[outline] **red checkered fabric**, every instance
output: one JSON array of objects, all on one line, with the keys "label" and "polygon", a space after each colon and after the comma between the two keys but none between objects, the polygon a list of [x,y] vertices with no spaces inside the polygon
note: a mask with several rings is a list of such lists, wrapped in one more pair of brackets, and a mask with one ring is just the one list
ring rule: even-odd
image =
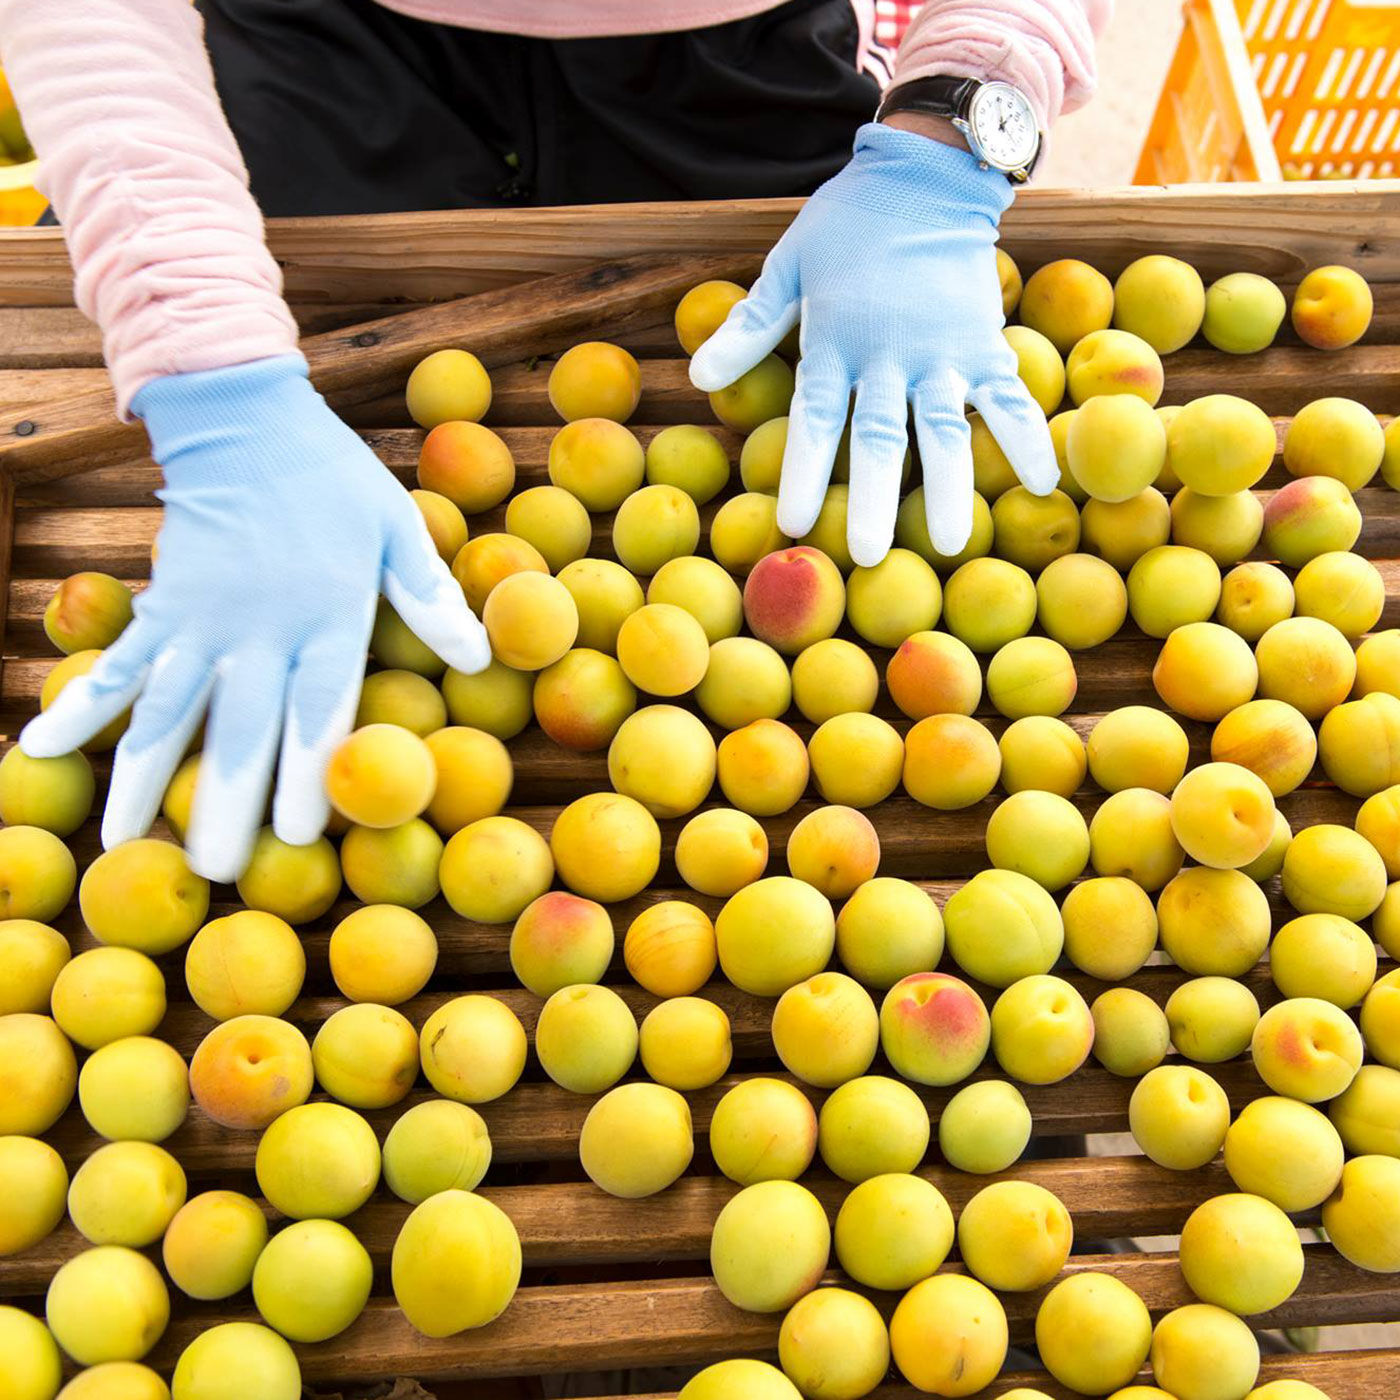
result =
[{"label": "red checkered fabric", "polygon": [[875,37],[880,43],[894,49],[900,44],[911,21],[922,7],[922,0],[876,0],[876,24]]}]

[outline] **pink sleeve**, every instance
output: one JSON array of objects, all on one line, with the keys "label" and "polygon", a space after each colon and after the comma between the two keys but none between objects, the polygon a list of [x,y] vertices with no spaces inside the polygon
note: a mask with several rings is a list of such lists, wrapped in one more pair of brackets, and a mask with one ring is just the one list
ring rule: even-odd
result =
[{"label": "pink sleeve", "polygon": [[220,367],[296,350],[297,328],[280,294],[281,273],[264,244],[262,218],[248,189],[246,170],[219,104],[197,14],[187,0],[0,0],[0,55],[42,166],[41,183],[60,216],[75,273],[75,301],[103,330],[105,352],[123,417],[135,392],[152,377]]},{"label": "pink sleeve", "polygon": [[948,74],[1011,82],[1027,93],[1036,109],[1042,131],[1048,132],[1061,111],[1073,110],[1091,97],[1095,80],[1095,38],[1106,28],[1114,0],[928,0],[911,24],[900,49],[893,79],[895,85],[925,76]]}]

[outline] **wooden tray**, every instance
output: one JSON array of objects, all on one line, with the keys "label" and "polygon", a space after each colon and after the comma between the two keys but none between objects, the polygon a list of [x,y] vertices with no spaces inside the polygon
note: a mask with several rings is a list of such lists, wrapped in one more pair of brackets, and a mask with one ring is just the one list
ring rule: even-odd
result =
[{"label": "wooden tray", "polygon": [[[387,1285],[387,1255],[406,1208],[382,1191],[351,1223],[376,1260],[376,1292],[364,1317],[332,1342],[298,1348],[308,1385],[321,1389],[410,1375],[438,1394],[536,1395],[539,1375],[699,1364],[737,1354],[773,1355],[779,1319],[734,1310],[710,1282],[706,1260],[710,1223],[735,1188],[716,1174],[703,1149],[710,1112],[728,1084],[776,1065],[767,1028],[772,1005],[719,982],[707,991],[733,1018],[735,1071],[719,1086],[690,1096],[700,1145],[694,1167],[676,1187],[646,1202],[619,1202],[591,1188],[577,1166],[577,1135],[591,1101],[557,1089],[534,1070],[507,1098],[484,1108],[497,1154],[485,1191],[516,1220],[527,1260],[524,1284],[510,1310],[489,1328],[436,1342],[417,1335],[397,1312]],[[1268,353],[1236,360],[1197,345],[1167,358],[1166,403],[1225,388],[1249,396],[1282,420],[1314,396],[1347,393],[1383,413],[1400,412],[1400,182],[1023,194],[1006,220],[1004,242],[1026,272],[1056,256],[1080,255],[1112,275],[1142,252],[1167,251],[1192,261],[1208,280],[1232,270],[1262,271],[1289,289],[1311,265],[1343,261],[1366,274],[1376,295],[1376,323],[1362,344],[1331,356],[1304,348],[1286,332]],[[749,276],[796,206],[775,202],[282,221],[270,233],[303,329],[322,333],[411,307],[632,254],[680,255],[679,287],[721,269]],[[83,459],[37,468],[0,451],[0,747],[11,743],[55,658],[41,631],[41,610],[59,579],[78,568],[101,569],[141,584],[158,520],[155,467],[129,436],[100,468]],[[1008,1173],[1052,1188],[1072,1211],[1080,1244],[1070,1269],[1101,1268],[1128,1280],[1156,1314],[1191,1299],[1171,1249],[1109,1253],[1113,1240],[1174,1234],[1198,1203],[1230,1186],[1221,1164],[1177,1174],[1130,1155],[1084,1156],[1083,1134],[1122,1133],[1131,1085],[1090,1063],[1062,1085],[1026,1090],[1043,1156]],[[522,487],[544,480],[546,447],[556,425],[544,392],[548,367],[518,357],[591,336],[616,338],[643,358],[644,398],[633,425],[644,439],[666,422],[713,423],[704,398],[690,389],[663,304],[639,305],[625,293],[559,334],[557,308],[541,302],[495,379],[491,418],[515,452]],[[68,266],[58,235],[38,229],[6,235],[0,245],[0,435],[29,419],[45,423],[43,405],[104,388],[98,333],[72,308]],[[936,814],[899,795],[873,810],[888,872],[922,880],[940,900],[985,863],[982,834],[990,804],[959,814]],[[417,1023],[444,999],[468,987],[498,993],[532,1030],[539,1001],[513,984],[506,957],[508,930],[460,920],[440,900],[425,911],[440,936],[441,959],[431,987],[405,1010]],[[1392,1278],[1362,1273],[1322,1244],[1311,1246],[1304,1286],[1262,1328],[1400,1320],[1400,1291]],[[565,801],[606,784],[604,757],[566,754],[532,727],[514,741],[514,813],[544,831]],[[1081,686],[1070,721],[1083,731],[1107,708],[1155,701],[1149,674],[1158,644],[1129,629],[1078,661]],[[1308,1378],[1337,1400],[1400,1394],[1400,1349],[1266,1356],[1264,1375]],[[255,1136],[218,1130],[195,1110],[170,1143],[198,1190],[216,1183],[251,1190]],[[1400,625],[1400,497],[1380,485],[1359,493],[1366,524],[1358,549],[1377,561],[1388,583],[1384,626]],[[398,476],[411,483],[421,434],[408,425],[397,389],[346,410]],[[0,1296],[38,1301],[54,1268],[83,1245],[66,1223],[38,1248],[0,1263]],[[305,932],[309,967],[305,993],[288,1017],[311,1029],[340,1004],[327,973],[326,941],[345,904]],[[163,1369],[201,1326],[253,1313],[246,1294],[225,1306],[176,1300],[171,1327],[151,1360]],[[164,960],[172,1006],[160,1033],[188,1055],[211,1024],[185,997],[180,953]],[[1357,803],[1317,777],[1280,804],[1294,825],[1352,818]],[[670,854],[679,823],[668,822],[659,887],[614,911],[619,932],[640,906],[678,890]],[[73,1164],[96,1144],[75,1106],[49,1136]],[[1217,1069],[1235,1108],[1265,1091],[1244,1059]],[[924,1169],[957,1208],[983,1183],[930,1160]],[[1149,965],[1129,981],[1161,1002],[1183,977],[1173,967]],[[1027,1342],[1039,1294],[1007,1297],[1013,1341]],[[775,872],[803,805],[768,825]],[[617,966],[609,978],[639,1014],[654,1004]],[[1001,1377],[986,1396],[1026,1383],[1070,1397],[1043,1374]],[[845,1188],[817,1170],[809,1184],[834,1212]],[[78,948],[90,943],[74,905],[59,923]],[[95,822],[72,839],[81,864],[98,850]],[[1264,1004],[1276,997],[1262,966],[1247,979]],[[1208,728],[1187,722],[1197,757],[1206,750]],[[597,519],[595,553],[609,553],[608,520]],[[909,1400],[916,1392],[892,1381],[880,1400]],[[500,527],[500,511],[472,520],[473,533]],[[381,1135],[401,1108],[368,1115]],[[1071,977],[1090,998],[1103,987],[1076,973]],[[1087,786],[1078,801],[1089,812],[1102,795]],[[232,908],[228,892],[216,891],[216,912]],[[924,1095],[936,1112],[947,1091]],[[1285,479],[1276,466],[1263,494]]]}]

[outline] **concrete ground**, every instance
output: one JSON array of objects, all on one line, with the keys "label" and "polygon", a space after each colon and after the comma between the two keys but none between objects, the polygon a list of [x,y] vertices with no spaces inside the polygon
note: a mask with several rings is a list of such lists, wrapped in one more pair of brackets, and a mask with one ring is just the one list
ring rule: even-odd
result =
[{"label": "concrete ground", "polygon": [[1044,186],[1100,186],[1129,184],[1182,28],[1182,9],[1178,0],[1117,0],[1114,15],[1098,47],[1099,81],[1096,97],[1081,110],[1061,117],[1055,127],[1043,169],[1035,183]]}]

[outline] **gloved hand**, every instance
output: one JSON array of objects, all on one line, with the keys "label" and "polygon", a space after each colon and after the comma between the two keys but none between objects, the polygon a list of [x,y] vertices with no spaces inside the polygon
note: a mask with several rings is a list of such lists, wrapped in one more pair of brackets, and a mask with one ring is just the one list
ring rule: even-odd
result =
[{"label": "gloved hand", "polygon": [[938,551],[954,554],[966,544],[972,525],[973,472],[965,401],[978,409],[1024,485],[1039,495],[1053,490],[1060,476],[1044,415],[1017,376],[1017,358],[1001,334],[1003,316],[994,249],[998,220],[1012,199],[1010,183],[997,171],[981,169],[971,153],[917,134],[872,123],[859,129],[851,162],[814,194],[770,254],[751,292],[693,357],[690,373],[695,386],[710,393],[731,383],[775,348],[800,317],[800,358],[780,483],[777,520],[782,533],[795,538],[808,534],[819,514],[853,390],[848,546],[856,564],[870,566],[883,558],[893,538],[911,402],[923,468],[929,534]]},{"label": "gloved hand", "polygon": [[209,371],[170,375],[147,383],[133,399],[165,475],[164,518],[151,585],[136,599],[134,620],[88,675],[76,679],[20,735],[23,751],[38,758],[71,752],[136,701],[129,729],[117,749],[101,835],[106,848],[145,833],[159,810],[165,788],[209,705],[209,717],[187,846],[191,867],[211,880],[228,881],[242,874],[263,814],[280,738],[281,760],[272,824],[283,841],[303,845],[320,835],[329,814],[323,781],[328,756],[353,725],[376,605],[381,589],[409,627],[454,668],[477,672],[491,657],[485,632],[435,550],[414,500],[309,384],[304,360],[296,354]]}]

